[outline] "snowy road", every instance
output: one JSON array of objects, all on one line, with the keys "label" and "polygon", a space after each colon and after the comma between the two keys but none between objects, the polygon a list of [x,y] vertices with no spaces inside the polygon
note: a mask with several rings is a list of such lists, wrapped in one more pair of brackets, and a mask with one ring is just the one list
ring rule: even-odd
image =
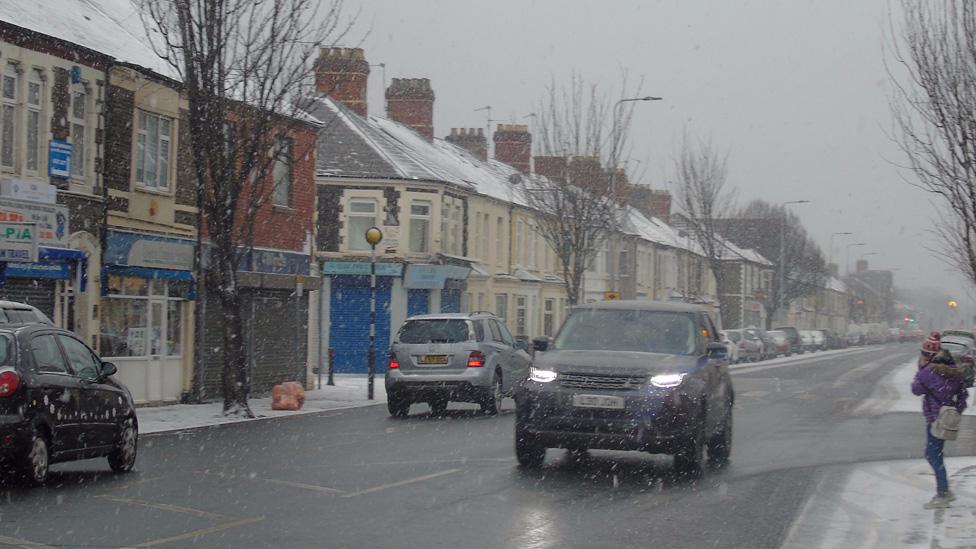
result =
[{"label": "snowy road", "polygon": [[[815,512],[823,498],[843,494],[857,468],[891,460],[920,459],[920,415],[887,411],[876,402],[887,392],[885,381],[909,360],[913,347],[887,346],[735,367],[734,381],[738,395],[732,465],[694,482],[676,475],[667,457],[594,451],[580,462],[552,449],[541,472],[523,472],[516,467],[512,450],[513,414],[485,418],[468,407],[457,407],[441,418],[429,417],[421,405],[408,420],[389,420],[383,406],[362,407],[144,437],[136,474],[113,478],[100,461],[59,466],[52,485],[42,489],[6,488],[0,503],[0,544],[208,547],[675,547],[779,547],[810,527],[825,530],[836,518]],[[966,440],[950,449],[956,455],[976,454],[976,440]],[[916,512],[921,502],[905,501],[906,508]],[[803,546],[827,547],[809,537]]]}]

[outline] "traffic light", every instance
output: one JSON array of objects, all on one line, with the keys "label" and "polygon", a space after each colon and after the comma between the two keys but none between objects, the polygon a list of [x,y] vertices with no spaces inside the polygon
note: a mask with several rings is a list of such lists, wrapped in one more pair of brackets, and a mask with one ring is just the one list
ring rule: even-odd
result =
[{"label": "traffic light", "polygon": [[958,308],[958,304],[956,300],[952,299],[951,299],[947,302],[947,306],[952,309]]}]

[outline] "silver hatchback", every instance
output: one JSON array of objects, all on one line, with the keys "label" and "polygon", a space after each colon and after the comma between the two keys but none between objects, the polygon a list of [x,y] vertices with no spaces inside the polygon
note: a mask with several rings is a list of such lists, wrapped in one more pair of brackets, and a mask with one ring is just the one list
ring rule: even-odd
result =
[{"label": "silver hatchback", "polygon": [[472,402],[480,405],[483,413],[498,414],[504,396],[510,395],[519,382],[527,378],[531,359],[527,352],[527,344],[514,339],[502,320],[490,313],[445,313],[413,316],[407,319],[392,343],[385,380],[389,413],[396,417],[406,416],[412,403],[427,402],[435,414],[443,414],[449,402]]}]

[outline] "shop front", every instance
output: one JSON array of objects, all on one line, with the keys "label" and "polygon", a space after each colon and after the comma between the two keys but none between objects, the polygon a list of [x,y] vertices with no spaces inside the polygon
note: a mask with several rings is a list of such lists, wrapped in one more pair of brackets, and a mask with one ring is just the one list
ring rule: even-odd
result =
[{"label": "shop front", "polygon": [[191,240],[160,235],[111,230],[108,234],[105,258],[102,273],[102,293],[101,330],[99,341],[100,354],[118,367],[120,379],[129,387],[137,403],[178,401],[184,389],[185,374],[189,368],[192,328],[192,306],[196,290],[192,273],[195,242]]}]

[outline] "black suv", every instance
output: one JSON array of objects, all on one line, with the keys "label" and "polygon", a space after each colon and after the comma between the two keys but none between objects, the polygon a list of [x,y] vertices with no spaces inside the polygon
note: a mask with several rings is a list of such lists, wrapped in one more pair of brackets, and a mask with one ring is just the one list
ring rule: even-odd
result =
[{"label": "black suv", "polygon": [[700,306],[644,301],[609,301],[575,307],[554,339],[534,339],[536,354],[528,380],[522,383],[516,393],[515,450],[520,465],[533,468],[542,464],[547,448],[632,450],[674,454],[676,467],[687,472],[700,472],[705,448],[711,460],[719,464],[728,459],[731,448],[734,393],[729,373],[725,345],[719,341],[717,330],[705,310]]},{"label": "black suv", "polygon": [[111,376],[117,371],[113,364],[101,361],[89,347],[69,331],[42,324],[20,325],[0,324],[0,464],[4,469],[26,477],[28,481],[39,484],[46,480],[50,463],[107,456],[112,471],[123,472],[131,470],[136,460],[138,429],[134,403],[128,390]]}]

